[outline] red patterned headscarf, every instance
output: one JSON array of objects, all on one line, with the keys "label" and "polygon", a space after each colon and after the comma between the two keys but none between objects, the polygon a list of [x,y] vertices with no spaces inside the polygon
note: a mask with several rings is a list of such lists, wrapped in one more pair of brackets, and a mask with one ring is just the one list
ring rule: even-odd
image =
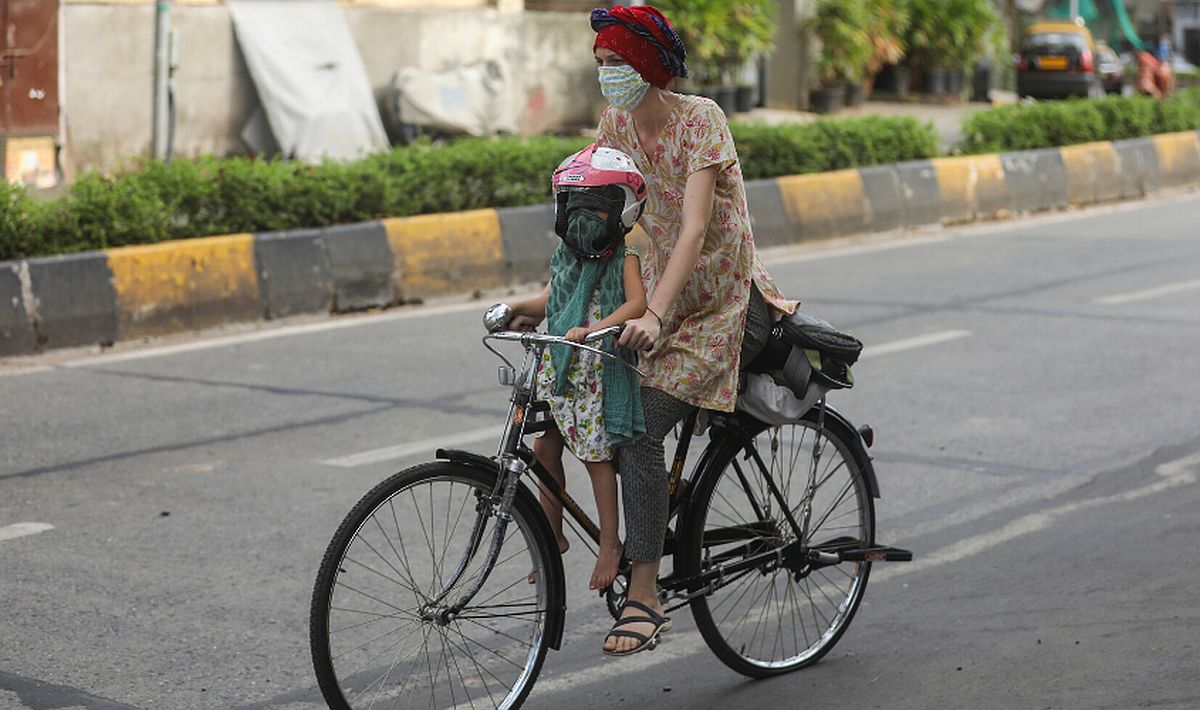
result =
[{"label": "red patterned headscarf", "polygon": [[591,28],[598,33],[593,47],[603,47],[615,52],[628,62],[650,84],[665,90],[672,77],[686,77],[688,73],[685,62],[686,52],[681,39],[662,12],[651,6],[618,7],[610,9],[597,8],[591,12]]}]

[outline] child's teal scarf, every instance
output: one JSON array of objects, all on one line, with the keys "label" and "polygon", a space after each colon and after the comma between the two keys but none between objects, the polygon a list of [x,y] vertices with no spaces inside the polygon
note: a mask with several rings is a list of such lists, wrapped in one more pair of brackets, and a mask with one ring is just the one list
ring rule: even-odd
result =
[{"label": "child's teal scarf", "polygon": [[[619,246],[610,258],[603,260],[581,259],[567,244],[576,239],[587,239],[589,243],[596,227],[605,228],[604,220],[586,210],[581,210],[568,224],[567,235],[554,252],[551,263],[551,287],[547,304],[547,331],[553,335],[564,335],[572,328],[581,326],[585,320],[593,292],[598,288],[601,318],[607,317],[625,302],[624,285],[624,245]],[[621,446],[640,438],[645,432],[644,415],[636,373],[620,363],[602,359],[602,374],[605,426],[613,446]],[[564,394],[567,386],[567,374],[577,348],[559,344],[550,346],[550,353],[556,377],[555,394]],[[636,367],[637,356],[627,348],[616,348],[610,339],[595,345]]]}]

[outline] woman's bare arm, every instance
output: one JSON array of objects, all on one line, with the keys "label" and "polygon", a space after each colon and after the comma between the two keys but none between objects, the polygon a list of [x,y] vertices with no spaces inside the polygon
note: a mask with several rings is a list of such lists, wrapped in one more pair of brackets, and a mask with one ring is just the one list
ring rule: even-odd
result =
[{"label": "woman's bare arm", "polygon": [[690,175],[687,180],[682,207],[682,219],[679,236],[662,276],[648,302],[646,315],[631,322],[620,339],[620,344],[639,349],[650,349],[661,335],[661,319],[670,311],[693,271],[702,251],[704,239],[713,206],[718,165],[712,165]]}]

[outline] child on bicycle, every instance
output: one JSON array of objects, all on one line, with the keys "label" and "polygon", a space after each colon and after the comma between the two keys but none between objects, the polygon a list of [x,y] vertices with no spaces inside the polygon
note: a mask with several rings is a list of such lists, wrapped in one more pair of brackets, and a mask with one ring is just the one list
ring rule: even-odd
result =
[{"label": "child on bicycle", "polygon": [[[625,245],[625,237],[642,212],[646,193],[646,181],[629,156],[613,149],[592,145],[564,160],[552,177],[555,194],[555,231],[562,240],[552,256],[548,287],[538,296],[512,305],[513,329],[530,328],[546,319],[548,332],[580,344],[588,334],[645,315],[646,299],[637,253]],[[600,525],[600,550],[588,587],[593,590],[607,587],[617,575],[622,546],[618,533],[619,517],[613,453],[616,447],[641,437],[645,431],[639,385],[634,372],[622,364],[567,345],[554,345],[544,354],[537,377],[538,395],[548,401],[556,428],[547,431],[534,443],[535,456],[561,487],[565,485],[562,454],[564,445],[583,463],[591,479]],[[539,498],[564,553],[570,545],[562,531],[562,503],[544,491]],[[636,366],[636,355],[622,347],[616,355]],[[612,353],[616,345],[610,342],[594,344]]]}]

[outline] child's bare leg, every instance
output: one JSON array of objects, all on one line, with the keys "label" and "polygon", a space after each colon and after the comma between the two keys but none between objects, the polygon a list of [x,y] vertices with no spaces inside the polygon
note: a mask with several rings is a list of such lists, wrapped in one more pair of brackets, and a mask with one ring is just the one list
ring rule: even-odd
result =
[{"label": "child's bare leg", "polygon": [[600,541],[597,561],[588,587],[594,590],[601,589],[609,585],[617,575],[619,563],[623,548],[619,536],[619,515],[615,469],[611,461],[584,462],[591,479],[599,517],[600,529]]},{"label": "child's bare leg", "polygon": [[[560,432],[556,429],[550,429],[534,441],[534,452],[537,459],[559,486],[560,490],[565,490],[565,477],[563,465],[564,441]],[[569,542],[563,532],[563,508],[561,500],[549,494],[539,486],[539,499],[556,537],[560,552],[565,553],[569,547]]]}]

